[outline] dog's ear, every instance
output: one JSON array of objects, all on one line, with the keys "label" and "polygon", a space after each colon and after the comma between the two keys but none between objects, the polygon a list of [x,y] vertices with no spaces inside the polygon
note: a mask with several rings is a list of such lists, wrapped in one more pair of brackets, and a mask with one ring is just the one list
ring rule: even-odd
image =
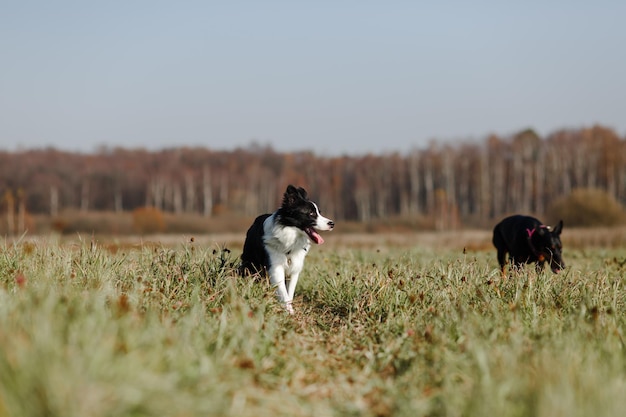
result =
[{"label": "dog's ear", "polygon": [[557,235],[560,235],[562,231],[563,226],[563,222],[561,219],[558,224],[554,227],[553,233]]},{"label": "dog's ear", "polygon": [[283,205],[292,205],[296,203],[300,199],[307,199],[307,192],[301,187],[296,188],[296,187],[290,184],[287,188],[284,195],[283,201]]},{"label": "dog's ear", "polygon": [[540,236],[544,236],[546,231],[546,228],[541,226],[542,225],[539,225],[535,227],[535,230],[538,231],[538,232]]},{"label": "dog's ear", "polygon": [[283,199],[283,206],[285,206],[292,205],[295,201],[297,197],[298,193],[298,189],[292,185],[290,183],[287,188],[284,194]]}]

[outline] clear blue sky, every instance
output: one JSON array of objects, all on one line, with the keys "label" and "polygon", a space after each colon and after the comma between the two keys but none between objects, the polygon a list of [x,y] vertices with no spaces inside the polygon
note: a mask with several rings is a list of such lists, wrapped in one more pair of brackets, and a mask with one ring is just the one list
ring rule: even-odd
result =
[{"label": "clear blue sky", "polygon": [[102,145],[155,149],[185,145],[229,149],[255,142],[270,144],[279,151],[310,150],[323,154],[401,151],[423,146],[432,140],[482,139],[491,132],[506,136],[530,126],[543,135],[562,128],[578,128],[600,123],[626,135],[626,1],[531,0],[525,1],[228,1],[44,1],[14,0],[0,4],[0,149],[11,150],[47,146],[89,152]]}]

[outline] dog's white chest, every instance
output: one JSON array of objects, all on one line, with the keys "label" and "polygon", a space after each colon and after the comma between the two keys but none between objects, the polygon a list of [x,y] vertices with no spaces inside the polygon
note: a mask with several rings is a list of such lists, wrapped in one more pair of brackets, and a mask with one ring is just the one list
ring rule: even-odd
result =
[{"label": "dog's white chest", "polygon": [[301,230],[299,228],[279,225],[274,222],[273,215],[264,222],[264,238],[263,238],[265,245],[277,251],[286,253],[301,250],[308,251],[311,245],[310,241],[306,234]]},{"label": "dog's white chest", "polygon": [[274,265],[282,265],[287,275],[291,275],[292,272],[298,272],[303,268],[304,259],[310,248],[311,243],[306,234],[297,228],[281,226],[277,225],[272,222],[265,223],[265,230],[264,243],[270,258],[270,263]]}]

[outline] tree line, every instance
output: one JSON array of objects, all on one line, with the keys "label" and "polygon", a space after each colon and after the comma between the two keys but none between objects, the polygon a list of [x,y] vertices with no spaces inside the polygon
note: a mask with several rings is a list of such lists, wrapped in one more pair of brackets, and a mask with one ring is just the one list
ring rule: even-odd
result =
[{"label": "tree line", "polygon": [[368,221],[373,219],[422,217],[433,219],[438,229],[453,228],[463,223],[476,224],[513,212],[543,214],[555,198],[566,195],[576,188],[591,188],[604,190],[622,204],[626,204],[626,139],[608,127],[594,126],[589,128],[556,131],[543,138],[529,128],[507,137],[492,135],[479,141],[448,143],[431,142],[428,146],[403,153],[351,156],[320,156],[310,152],[280,153],[267,146],[254,145],[229,151],[182,147],[155,151],[140,149],[104,148],[89,154],[61,151],[53,148],[0,152],[0,192],[2,197],[1,212],[17,216],[24,212],[56,216],[62,210],[71,209],[85,211],[127,211],[147,206],[174,213],[200,213],[208,217],[226,212],[249,216],[276,210],[286,185],[292,183],[305,187],[328,215],[338,220]]}]

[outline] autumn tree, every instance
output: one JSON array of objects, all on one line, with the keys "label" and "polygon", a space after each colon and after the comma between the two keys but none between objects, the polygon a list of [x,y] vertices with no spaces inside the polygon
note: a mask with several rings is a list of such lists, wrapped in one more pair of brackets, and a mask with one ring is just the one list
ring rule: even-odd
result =
[{"label": "autumn tree", "polygon": [[[480,141],[443,143],[432,141],[424,148],[414,148],[406,153],[352,156],[318,156],[309,151],[282,153],[258,144],[229,151],[216,151],[204,148],[178,148],[150,151],[142,149],[102,148],[92,155],[60,151],[53,148],[0,153],[0,192],[3,197],[4,222],[10,231],[17,227],[19,214],[16,190],[23,190],[23,206],[31,213],[55,216],[65,210],[129,212],[146,206],[174,214],[195,213],[210,216],[226,212],[248,217],[276,209],[287,184],[292,183],[305,187],[329,215],[338,220],[371,221],[377,219],[420,217],[431,219],[442,229],[457,227],[461,224],[487,224],[500,217],[515,212],[542,215],[555,200],[579,188],[601,189],[621,204],[626,204],[626,139],[603,126],[555,131],[544,138],[529,128],[507,137],[491,135]],[[6,202],[9,190],[13,193],[12,212]]]}]

